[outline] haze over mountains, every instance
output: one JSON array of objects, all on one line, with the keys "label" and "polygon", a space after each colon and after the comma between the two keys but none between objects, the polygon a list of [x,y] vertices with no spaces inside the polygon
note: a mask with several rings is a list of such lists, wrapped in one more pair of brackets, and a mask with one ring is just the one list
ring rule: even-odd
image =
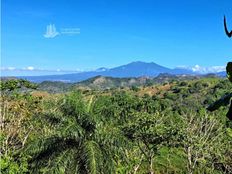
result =
[{"label": "haze over mountains", "polygon": [[[180,74],[189,75],[197,75],[201,73],[201,72],[196,69],[188,68],[184,67],[172,69],[162,66],[152,62],[150,63],[143,62],[139,61],[135,62],[133,62],[128,64],[113,68],[109,69],[105,68],[100,68],[96,70],[92,71],[82,72],[69,74],[57,75],[34,76],[25,76],[21,78],[23,78],[33,82],[52,81],[73,82],[78,82],[97,76],[102,76],[117,77],[121,78],[130,77],[140,77],[144,76],[151,77],[155,77],[162,73],[164,73],[176,75],[182,75]],[[220,71],[220,72],[215,71],[215,73],[224,76],[225,72]],[[203,74],[207,74],[207,71],[203,71]]]}]

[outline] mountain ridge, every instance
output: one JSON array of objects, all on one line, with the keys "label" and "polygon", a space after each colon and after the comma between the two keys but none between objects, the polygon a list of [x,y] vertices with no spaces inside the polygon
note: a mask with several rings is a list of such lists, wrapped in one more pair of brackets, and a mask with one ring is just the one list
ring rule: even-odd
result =
[{"label": "mountain ridge", "polygon": [[[140,61],[136,61],[127,64],[112,68],[107,69],[109,68],[102,67],[97,69],[93,71],[82,72],[76,73],[67,74],[59,75],[55,75],[33,76],[25,76],[19,77],[33,82],[52,81],[68,82],[73,83],[78,82],[92,78],[98,76],[105,76],[119,78],[141,77],[144,76],[151,77],[155,77],[159,75],[159,74],[166,73],[174,75],[198,75],[199,73],[191,71],[191,70],[183,68],[177,68],[171,69],[160,65],[153,62],[148,62],[150,63]],[[221,74],[219,75],[223,74],[225,73],[219,73]]]}]

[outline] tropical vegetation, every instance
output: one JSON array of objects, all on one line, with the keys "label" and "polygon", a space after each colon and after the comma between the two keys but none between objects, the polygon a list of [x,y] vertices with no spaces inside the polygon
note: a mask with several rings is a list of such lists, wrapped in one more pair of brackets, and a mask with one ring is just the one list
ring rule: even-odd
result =
[{"label": "tropical vegetation", "polygon": [[214,77],[171,80],[159,83],[154,82],[138,86],[118,87],[103,89],[86,89],[73,86],[68,90],[50,93],[42,90],[37,85],[24,80],[13,79],[1,81],[0,85],[1,89],[1,132],[0,136],[1,150],[1,158],[0,163],[1,173],[14,174],[33,173],[54,173],[107,174],[112,173],[123,174],[136,173],[140,174],[185,173],[195,174],[202,173],[213,174],[232,173],[232,123],[225,117],[229,106],[222,106],[217,111],[211,112],[205,110],[209,105],[224,95],[228,94],[231,90],[231,84],[228,80]]}]

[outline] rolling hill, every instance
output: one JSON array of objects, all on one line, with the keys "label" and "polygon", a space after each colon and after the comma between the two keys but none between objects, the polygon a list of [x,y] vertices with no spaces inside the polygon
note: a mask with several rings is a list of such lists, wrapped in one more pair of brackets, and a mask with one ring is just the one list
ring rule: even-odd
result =
[{"label": "rolling hill", "polygon": [[142,86],[150,86],[156,84],[168,83],[169,82],[181,80],[191,80],[201,78],[202,76],[180,75],[172,75],[164,73],[152,78],[145,76],[140,77],[122,78],[115,77],[99,76],[94,77],[80,82],[72,83],[68,83],[52,81],[45,81],[43,82],[38,84],[38,89],[44,91],[55,93],[65,92],[74,89],[95,90],[103,90],[117,88],[130,88]]}]

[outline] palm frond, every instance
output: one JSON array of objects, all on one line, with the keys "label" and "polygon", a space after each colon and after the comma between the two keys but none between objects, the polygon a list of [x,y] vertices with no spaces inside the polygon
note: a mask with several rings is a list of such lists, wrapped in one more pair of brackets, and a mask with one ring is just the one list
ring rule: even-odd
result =
[{"label": "palm frond", "polygon": [[44,112],[46,113],[42,113],[39,115],[35,115],[34,117],[35,121],[39,122],[37,121],[41,122],[51,125],[51,126],[60,124],[64,119],[64,117],[62,117],[62,114],[58,112],[54,113],[50,112]]},{"label": "palm frond", "polygon": [[84,129],[83,128],[83,127],[78,124],[77,124],[75,119],[67,119],[69,120],[65,120],[67,121],[63,123],[57,131],[57,135],[58,135],[62,137],[77,139],[79,139],[83,138],[84,135],[86,130]]},{"label": "palm frond", "polygon": [[86,105],[80,93],[81,92],[75,91],[73,92],[72,92],[68,95],[66,96],[64,100],[64,104],[60,108],[63,113],[69,116],[77,116],[81,115],[85,113],[87,113]]},{"label": "palm frond", "polygon": [[73,147],[80,143],[75,139],[69,139],[62,137],[53,136],[45,139],[39,139],[29,145],[28,147],[24,149],[25,154],[31,156],[29,163],[37,162],[41,160],[45,160],[49,159],[52,155],[59,153],[68,148]]},{"label": "palm frond", "polygon": [[82,149],[82,151],[80,164],[80,173],[82,173],[82,171],[85,171],[90,174],[100,174],[102,169],[103,169],[103,155],[98,144],[96,142],[92,141],[87,141],[83,144]]},{"label": "palm frond", "polygon": [[79,163],[75,162],[75,156],[77,152],[77,149],[75,148],[71,149],[68,149],[59,154],[55,159],[51,160],[51,162],[49,166],[46,167],[49,169],[49,173],[66,173],[75,174],[79,171],[77,170],[78,168],[77,164]]},{"label": "palm frond", "polygon": [[103,156],[103,164],[102,173],[110,173],[108,174],[116,173],[115,163],[113,159],[114,159],[114,155],[109,149],[101,148],[101,149]]}]

